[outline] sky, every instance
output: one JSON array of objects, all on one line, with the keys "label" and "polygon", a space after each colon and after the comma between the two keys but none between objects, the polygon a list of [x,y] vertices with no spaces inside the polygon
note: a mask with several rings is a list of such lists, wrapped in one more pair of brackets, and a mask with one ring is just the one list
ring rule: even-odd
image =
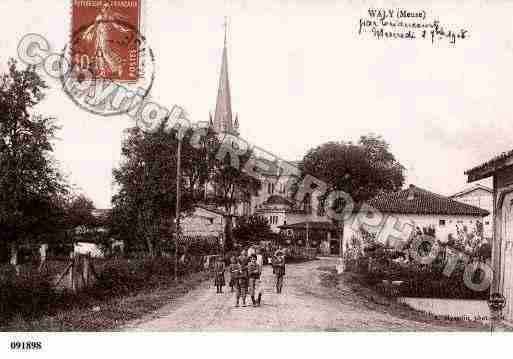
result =
[{"label": "sky", "polygon": [[[447,196],[468,187],[464,171],[502,152],[513,149],[513,130],[510,92],[513,76],[511,65],[513,58],[513,6],[500,1],[467,1],[462,6],[460,2],[424,1],[374,1],[384,7],[425,10],[428,18],[436,18],[448,27],[468,29],[469,37],[451,46],[446,41],[433,44],[427,40],[375,39],[368,34],[358,35],[359,19],[367,17],[368,1],[260,0],[251,5],[245,0],[209,1],[207,5],[197,1],[144,0],[144,33],[155,55],[155,82],[151,94],[151,99],[169,108],[176,104],[184,107],[193,121],[206,121],[215,108],[223,42],[224,16],[228,16],[228,59],[233,111],[238,113],[242,137],[286,160],[299,160],[311,148],[328,141],[357,140],[361,135],[372,133],[381,135],[390,145],[391,150],[407,170],[406,184],[410,183]],[[72,184],[92,199],[98,208],[109,208],[113,189],[112,170],[119,163],[123,130],[133,125],[127,116],[105,117],[91,114],[76,106],[62,91],[59,82],[44,75],[50,87],[46,98],[37,109],[39,113],[56,117],[61,127],[54,155]],[[71,0],[1,0],[0,8],[0,71],[4,71],[7,58],[16,56],[17,43],[26,33],[38,33],[47,38],[53,50],[63,49],[70,37]]]}]

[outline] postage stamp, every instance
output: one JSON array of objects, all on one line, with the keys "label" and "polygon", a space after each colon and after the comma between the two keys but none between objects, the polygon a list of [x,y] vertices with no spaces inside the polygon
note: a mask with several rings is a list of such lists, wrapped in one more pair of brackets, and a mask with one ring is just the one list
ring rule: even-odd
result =
[{"label": "postage stamp", "polygon": [[139,36],[141,21],[141,6],[142,0],[74,0],[72,4],[72,30],[73,38],[70,57],[73,65],[81,69],[91,71],[94,77],[116,81],[135,82],[141,77],[141,60]]},{"label": "postage stamp", "polygon": [[140,105],[150,93],[154,81],[155,57],[143,33],[144,0],[74,0],[72,4],[71,18],[72,32],[70,41],[63,53],[66,63],[70,66],[69,71],[63,71],[61,78],[64,92],[79,107],[89,112],[104,116],[113,116],[129,112],[133,118],[139,114]]}]

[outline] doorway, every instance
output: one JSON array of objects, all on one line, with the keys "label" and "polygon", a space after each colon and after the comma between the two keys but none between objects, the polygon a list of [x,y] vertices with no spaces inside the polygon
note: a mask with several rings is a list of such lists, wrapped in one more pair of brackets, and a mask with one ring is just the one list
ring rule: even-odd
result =
[{"label": "doorway", "polygon": [[513,193],[508,193],[504,198],[502,205],[502,233],[501,256],[502,292],[506,300],[506,303],[503,312],[505,319],[510,321],[513,320],[513,242]]}]

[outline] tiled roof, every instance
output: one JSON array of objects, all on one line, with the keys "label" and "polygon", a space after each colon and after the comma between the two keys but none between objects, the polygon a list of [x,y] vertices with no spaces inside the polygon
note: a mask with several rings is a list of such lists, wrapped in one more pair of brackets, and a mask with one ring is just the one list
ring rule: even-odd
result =
[{"label": "tiled roof", "polygon": [[380,211],[386,213],[409,214],[427,214],[452,215],[486,216],[490,213],[483,209],[453,200],[449,198],[423,189],[412,185],[407,189],[392,193],[381,195],[367,202],[367,204]]},{"label": "tiled roof", "polygon": [[264,205],[285,205],[292,206],[292,202],[281,196],[277,195],[271,195],[264,203]]},{"label": "tiled roof", "polygon": [[477,171],[485,171],[492,170],[497,167],[499,167],[502,165],[507,161],[513,157],[513,150],[509,150],[511,151],[504,152],[481,164],[465,171],[464,174],[470,176]]}]

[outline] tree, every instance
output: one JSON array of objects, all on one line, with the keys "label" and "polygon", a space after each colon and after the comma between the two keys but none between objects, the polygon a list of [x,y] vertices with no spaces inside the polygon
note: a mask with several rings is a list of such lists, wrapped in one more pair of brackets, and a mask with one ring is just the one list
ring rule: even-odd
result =
[{"label": "tree", "polygon": [[45,235],[58,230],[59,217],[62,213],[58,200],[67,194],[67,186],[52,157],[53,147],[52,142],[58,129],[52,118],[44,117],[33,112],[34,107],[44,99],[44,91],[47,87],[33,67],[29,66],[22,70],[18,70],[16,61],[8,60],[8,72],[0,76],[0,167],[2,171],[0,178],[0,224],[1,240],[7,242],[11,248],[11,263],[16,265],[18,247],[21,242],[39,243]]},{"label": "tree", "polygon": [[71,197],[68,201],[66,208],[66,214],[67,220],[70,228],[75,228],[81,226],[92,226],[96,225],[96,219],[92,213],[95,207],[91,199],[89,199],[86,195],[82,194],[78,194]]},{"label": "tree", "polygon": [[[228,214],[231,214],[235,205],[242,202],[249,202],[252,195],[256,193],[261,187],[261,182],[241,170],[252,155],[250,152],[239,158],[240,162],[240,169],[232,166],[230,160],[230,154],[228,154],[221,160],[216,161],[216,163],[211,180],[215,190],[215,195],[214,199],[215,203],[223,207]],[[230,251],[233,247],[233,236],[232,229],[233,225],[231,217],[227,217],[225,232],[225,249]]]},{"label": "tree", "polygon": [[[163,121],[154,132],[146,132],[136,127],[129,129],[122,146],[122,164],[113,171],[114,181],[120,187],[113,199],[113,234],[127,242],[129,248],[135,249],[143,246],[151,256],[159,253],[162,240],[170,240],[175,227],[177,155],[178,144],[177,131],[166,129],[166,121]],[[198,138],[192,138],[199,133],[190,128],[184,135],[182,141],[181,164],[181,210],[186,213],[196,203],[204,199],[204,187],[212,175],[212,168],[214,167],[216,149],[219,145],[214,132],[208,129]]]},{"label": "tree", "polygon": [[[170,238],[169,221],[174,220],[176,203],[176,152],[178,142],[174,133],[168,133],[162,124],[155,132],[146,133],[137,127],[129,129],[122,146],[122,153],[123,159],[121,165],[113,171],[114,181],[119,187],[119,191],[113,198],[113,211],[115,231],[118,235],[122,235],[128,246],[140,246],[139,242],[143,242],[150,256],[154,256],[158,250],[158,245],[161,238]],[[187,209],[187,191],[183,188],[184,197],[182,201]]]},{"label": "tree", "polygon": [[239,244],[246,245],[257,243],[261,240],[271,237],[273,234],[269,225],[268,221],[263,217],[255,215],[246,216],[239,218],[237,225],[232,232],[237,239]]},{"label": "tree", "polygon": [[216,156],[220,146],[219,140],[215,131],[214,132],[211,126],[200,131],[196,132],[192,130],[187,131],[184,137],[182,151],[182,165],[181,163],[183,177],[186,183],[185,185],[188,191],[188,196],[198,202],[206,199],[206,184],[212,181],[215,172],[218,167],[218,162]]},{"label": "tree", "polygon": [[[322,206],[330,193],[334,191],[343,191],[351,196],[353,201],[357,204],[366,201],[383,192],[396,191],[402,187],[404,180],[404,167],[397,161],[382,137],[371,135],[360,136],[359,142],[355,143],[342,141],[338,142],[328,142],[310,150],[299,165],[303,175],[312,175],[327,184],[327,190],[319,198]],[[340,212],[348,203],[334,203],[332,208]],[[343,222],[334,219],[334,224],[343,232]],[[344,233],[339,233],[341,239]],[[341,251],[343,250],[341,243]]]},{"label": "tree", "polygon": [[399,190],[404,182],[404,168],[390,151],[389,146],[380,136],[368,135],[360,137],[358,143],[346,142],[329,142],[310,150],[306,155],[300,165],[303,175],[309,174],[325,182],[328,186],[328,192],[341,190],[351,195],[354,202],[359,203],[370,199],[380,193]]}]

